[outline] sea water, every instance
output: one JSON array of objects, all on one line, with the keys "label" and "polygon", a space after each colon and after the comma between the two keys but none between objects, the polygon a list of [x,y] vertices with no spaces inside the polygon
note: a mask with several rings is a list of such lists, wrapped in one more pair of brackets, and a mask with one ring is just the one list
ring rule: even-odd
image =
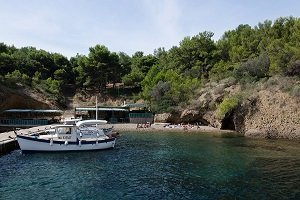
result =
[{"label": "sea water", "polygon": [[240,137],[223,137],[199,133],[148,133],[124,133],[117,140],[115,149],[111,150],[91,152],[49,153],[22,154],[20,150],[16,150],[9,154],[0,157],[0,200],[19,199],[123,199],[243,199],[300,199],[300,141],[270,140],[257,140]]}]

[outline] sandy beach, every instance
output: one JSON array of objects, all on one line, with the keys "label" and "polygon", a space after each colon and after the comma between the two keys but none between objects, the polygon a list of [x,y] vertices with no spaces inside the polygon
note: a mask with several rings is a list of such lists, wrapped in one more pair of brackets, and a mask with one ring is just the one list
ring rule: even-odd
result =
[{"label": "sandy beach", "polygon": [[123,124],[112,124],[112,127],[113,125],[115,131],[122,134],[122,133],[131,132],[155,132],[157,131],[162,132],[160,131],[169,132],[185,132],[190,133],[188,132],[195,133],[204,133],[202,132],[209,133],[215,133],[213,134],[220,133],[218,134],[227,133],[231,133],[235,134],[237,132],[230,130],[221,130],[217,128],[206,126],[197,126],[189,127],[177,126],[173,126],[165,127],[165,125],[163,124],[157,123],[159,124],[152,124],[151,127],[145,128],[137,128],[138,125],[136,124],[132,124],[126,123],[128,124],[121,123]]}]

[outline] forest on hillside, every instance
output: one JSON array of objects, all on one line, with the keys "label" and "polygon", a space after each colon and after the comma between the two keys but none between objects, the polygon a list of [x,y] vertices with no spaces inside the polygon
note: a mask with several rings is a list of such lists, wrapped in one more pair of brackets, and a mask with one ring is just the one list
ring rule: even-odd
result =
[{"label": "forest on hillside", "polygon": [[166,50],[162,47],[155,49],[153,54],[147,55],[139,51],[130,56],[122,52],[111,52],[107,47],[98,44],[89,48],[89,55],[77,55],[69,59],[61,54],[49,52],[31,47],[16,48],[0,42],[0,83],[9,87],[27,86],[44,93],[49,97],[59,102],[63,105],[62,88],[67,85],[74,85],[76,89],[84,90],[93,89],[102,94],[106,93],[108,83],[113,84],[122,82],[128,87],[139,89],[137,97],[145,100],[154,112],[160,112],[171,111],[174,107],[185,104],[188,100],[192,99],[195,91],[206,83],[212,81],[219,81],[226,78],[233,78],[241,84],[248,84],[277,75],[284,76],[291,76],[300,78],[300,19],[293,17],[282,17],[273,21],[267,20],[254,27],[247,25],[239,25],[236,29],[227,31],[223,35],[217,42],[212,39],[214,33],[205,31],[191,37],[185,37],[178,45]]}]

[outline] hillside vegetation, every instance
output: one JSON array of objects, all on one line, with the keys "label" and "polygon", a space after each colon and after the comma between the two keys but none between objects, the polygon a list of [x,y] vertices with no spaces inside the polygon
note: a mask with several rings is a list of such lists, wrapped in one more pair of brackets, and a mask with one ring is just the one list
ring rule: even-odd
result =
[{"label": "hillside vegetation", "polygon": [[[255,94],[260,91],[259,86],[266,88],[278,88],[294,99],[300,99],[300,19],[293,17],[282,17],[273,21],[267,20],[254,27],[247,25],[239,25],[236,29],[227,31],[217,42],[212,39],[214,33],[206,31],[190,37],[186,37],[177,45],[166,51],[163,47],[155,49],[153,54],[147,55],[139,51],[130,56],[122,52],[111,52],[107,47],[98,44],[90,48],[88,55],[77,55],[69,59],[59,53],[51,53],[31,47],[17,48],[0,43],[0,80],[2,84],[12,88],[22,85],[44,93],[50,99],[56,101],[63,108],[66,103],[61,90],[68,85],[72,85],[82,94],[86,91],[95,91],[103,97],[111,95],[122,100],[128,99],[135,100],[141,99],[145,101],[150,109],[156,113],[176,113],[180,115],[187,115],[183,111],[190,108],[197,112],[214,112],[214,119],[221,121],[225,119],[241,106]],[[124,94],[125,88],[130,88],[134,93]],[[208,97],[212,98],[207,102],[200,101]],[[120,88],[120,84],[116,88],[116,83],[126,84]],[[202,114],[201,119],[197,117],[194,121],[204,119]],[[287,85],[280,85],[282,79]],[[199,106],[199,102],[207,104]],[[113,86],[108,89],[107,84]]]}]

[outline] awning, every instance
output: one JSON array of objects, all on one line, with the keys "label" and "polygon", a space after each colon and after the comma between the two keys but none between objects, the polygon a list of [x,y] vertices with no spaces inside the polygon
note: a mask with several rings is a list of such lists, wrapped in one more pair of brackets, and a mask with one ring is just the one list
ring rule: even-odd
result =
[{"label": "awning", "polygon": [[[128,109],[120,108],[103,107],[102,107],[98,107],[97,110],[100,111],[117,111],[124,112],[128,112]],[[96,111],[96,108],[94,107],[79,107],[74,109],[76,110],[74,111]]]},{"label": "awning", "polygon": [[61,110],[51,110],[35,109],[8,109],[10,110],[6,110],[2,112],[15,113],[63,113],[63,111]]}]

